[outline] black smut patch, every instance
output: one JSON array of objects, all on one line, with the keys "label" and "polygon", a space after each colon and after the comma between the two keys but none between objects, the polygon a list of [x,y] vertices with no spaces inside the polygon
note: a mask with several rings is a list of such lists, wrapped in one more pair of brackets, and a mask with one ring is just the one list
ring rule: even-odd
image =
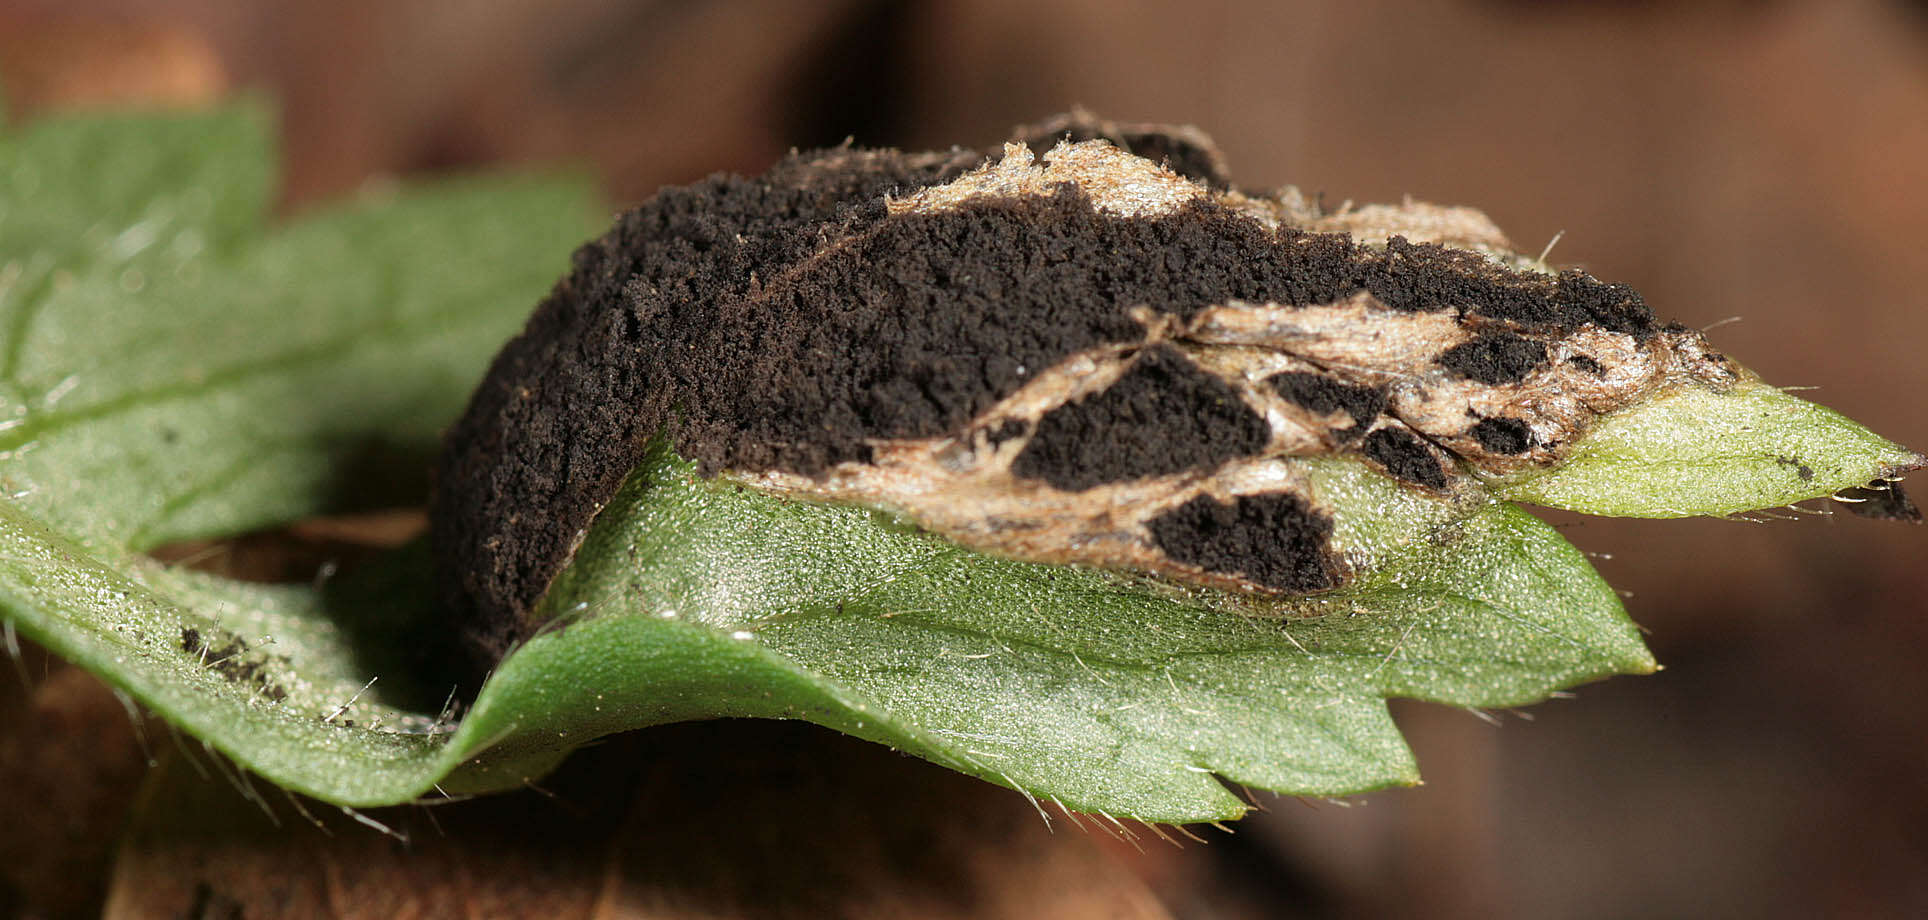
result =
[{"label": "black smut patch", "polygon": [[1605,367],[1597,360],[1589,356],[1581,354],[1577,354],[1568,358],[1566,362],[1594,376],[1604,377],[1606,373]]},{"label": "black smut patch", "polygon": [[1024,434],[1029,428],[1028,423],[1023,420],[1015,418],[1007,418],[996,426],[986,431],[985,436],[988,443],[994,449],[1009,440]]},{"label": "black smut patch", "polygon": [[[758,180],[720,175],[690,186],[665,189],[645,205],[622,215],[608,234],[577,249],[567,273],[495,359],[461,419],[448,432],[436,472],[431,518],[438,593],[451,629],[463,636],[478,665],[486,668],[526,629],[521,617],[565,562],[574,539],[644,455],[648,439],[662,429],[673,408],[688,400],[676,368],[707,343],[699,326],[716,320],[715,303],[748,295],[761,280],[817,250],[825,234],[882,220],[885,194],[945,182],[982,161],[971,153],[945,157],[835,150],[791,156]],[[687,372],[704,373],[710,365],[698,357]],[[648,313],[634,308],[640,298],[657,305]]]},{"label": "black smut patch", "polygon": [[1298,496],[1286,493],[1238,496],[1230,505],[1201,494],[1146,524],[1155,542],[1170,558],[1214,572],[1235,574],[1264,587],[1288,593],[1307,593],[1336,587],[1340,573],[1328,546],[1334,524],[1329,516],[1316,512]]},{"label": "black smut patch", "polygon": [[1897,520],[1920,524],[1923,520],[1922,512],[1906,494],[1899,483],[1876,481],[1865,487],[1852,487],[1836,493],[1850,511],[1858,516],[1880,520]]},{"label": "black smut patch", "polygon": [[1395,235],[1368,270],[1364,287],[1389,308],[1411,312],[1453,309],[1463,314],[1502,320],[1533,329],[1569,331],[1590,324],[1645,340],[1657,332],[1653,315],[1638,294],[1625,285],[1603,283],[1581,271],[1570,270],[1551,280],[1541,275],[1505,269],[1476,252],[1449,248],[1435,243],[1414,243]]},{"label": "black smut patch", "polygon": [[1446,472],[1439,458],[1425,442],[1409,432],[1396,428],[1380,428],[1368,434],[1361,446],[1362,453],[1385,469],[1387,473],[1397,479],[1437,489],[1444,489],[1447,484]]},{"label": "black smut patch", "polygon": [[1491,453],[1503,455],[1516,455],[1526,453],[1533,445],[1532,431],[1526,423],[1518,419],[1503,417],[1481,419],[1470,429],[1470,433],[1483,449]]},{"label": "black smut patch", "polygon": [[[813,475],[839,462],[869,460],[868,440],[948,435],[1051,365],[1079,350],[1141,340],[1145,332],[1129,312],[1140,305],[1187,320],[1204,308],[1233,300],[1290,305],[1331,303],[1367,287],[1391,264],[1491,273],[1502,271],[1482,258],[1432,246],[1393,255],[1359,246],[1343,235],[1270,230],[1214,202],[1193,202],[1164,215],[1128,219],[1098,211],[1082,192],[1068,184],[1049,196],[978,200],[958,209],[895,216],[851,231],[800,266],[771,268],[768,283],[743,296],[691,301],[631,283],[624,306],[650,354],[682,357],[665,365],[660,392],[674,394],[680,416],[674,432],[678,449],[706,469],[781,469]],[[1519,276],[1508,284],[1552,290],[1546,278]],[[1431,310],[1471,308],[1435,300]]]},{"label": "black smut patch", "polygon": [[1262,417],[1241,401],[1236,391],[1218,378],[1201,370],[1175,349],[1163,345],[1146,348],[1122,376],[1103,391],[1053,409],[1040,419],[1033,437],[1015,459],[1010,470],[1019,477],[1042,480],[1060,490],[1080,491],[1107,483],[1216,467],[1231,459],[1258,454],[1269,440],[1269,429]]},{"label": "black smut patch", "polygon": [[[839,462],[869,460],[865,439],[934,437],[952,432],[1066,356],[1098,345],[1140,342],[1146,333],[1129,311],[1137,305],[1185,317],[1230,299],[1276,300],[1296,293],[1297,264],[1280,258],[1274,234],[1218,205],[1196,204],[1156,218],[1125,219],[1097,211],[1082,193],[1068,185],[1052,196],[987,200],[952,211],[903,215],[856,234],[749,297],[706,306],[716,312],[701,322],[702,344],[672,350],[686,359],[670,368],[669,390],[683,394],[676,446],[709,469],[776,469],[815,473]],[[639,298],[632,306],[652,329],[660,316],[686,316],[692,307]]]},{"label": "black smut patch", "polygon": [[1356,423],[1344,433],[1347,439],[1357,438],[1386,409],[1387,397],[1382,389],[1348,384],[1323,374],[1307,372],[1283,372],[1266,378],[1265,383],[1286,400],[1321,415],[1344,410]]},{"label": "black smut patch", "polygon": [[[1361,246],[1345,235],[1269,229],[1219,204],[1201,200],[1159,216],[1125,218],[1101,212],[1073,185],[1045,197],[982,200],[941,212],[889,216],[885,197],[945,182],[985,160],[979,153],[917,154],[841,149],[794,155],[757,180],[724,175],[661,193],[574,254],[571,269],[502,352],[445,442],[431,509],[438,587],[445,611],[485,666],[534,625],[522,618],[566,561],[574,542],[661,431],[704,471],[777,469],[812,475],[841,462],[870,460],[869,440],[950,435],[1043,369],[1087,347],[1140,342],[1145,333],[1129,312],[1140,305],[1184,319],[1227,300],[1294,305],[1330,303],[1366,289],[1394,308],[1487,316],[1549,334],[1591,322],[1651,336],[1652,318],[1631,292],[1576,274],[1555,279],[1508,270],[1476,254],[1395,238],[1382,248]],[[1440,483],[1444,475],[1409,457],[1387,467],[1409,470],[1411,481]]]},{"label": "black smut patch", "polygon": [[1487,334],[1449,349],[1440,356],[1437,363],[1455,375],[1487,385],[1498,385],[1518,382],[1547,361],[1547,349],[1543,343],[1504,332]]}]

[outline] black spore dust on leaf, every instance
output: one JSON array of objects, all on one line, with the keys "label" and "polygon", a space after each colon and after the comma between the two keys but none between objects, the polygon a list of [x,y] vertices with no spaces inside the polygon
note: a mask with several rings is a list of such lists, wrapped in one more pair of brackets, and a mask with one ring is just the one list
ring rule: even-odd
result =
[{"label": "black spore dust on leaf", "polygon": [[[534,626],[526,615],[566,561],[572,546],[660,430],[704,470],[775,470],[814,475],[838,463],[870,461],[870,440],[949,435],[1043,369],[1082,349],[1143,341],[1139,307],[1182,319],[1231,301],[1299,306],[1332,303],[1364,290],[1393,310],[1481,317],[1550,335],[1592,324],[1646,339],[1655,331],[1652,315],[1632,290],[1571,271],[1556,278],[1510,269],[1477,253],[1396,237],[1377,248],[1342,235],[1268,226],[1214,198],[1198,198],[1165,212],[1130,217],[1100,209],[1072,183],[1051,194],[974,200],[934,212],[889,213],[885,198],[950,180],[988,157],[969,151],[923,154],[841,148],[793,155],[756,180],[726,175],[660,193],[575,254],[574,267],[498,357],[446,444],[431,510],[442,603],[485,663]],[[1049,463],[1055,481],[1077,486],[1131,473],[1135,463],[1104,461],[1108,451],[1143,451],[1150,442],[1195,440],[1200,434],[1168,420],[1133,441],[1081,447],[1080,471]],[[1365,438],[1364,451],[1401,479],[1439,489],[1446,483],[1441,458],[1410,435],[1381,429]],[[1227,404],[1221,427],[1249,441],[1239,408]],[[1158,469],[1211,463],[1213,457],[1172,454]],[[1176,145],[1169,155],[1196,160]]]}]

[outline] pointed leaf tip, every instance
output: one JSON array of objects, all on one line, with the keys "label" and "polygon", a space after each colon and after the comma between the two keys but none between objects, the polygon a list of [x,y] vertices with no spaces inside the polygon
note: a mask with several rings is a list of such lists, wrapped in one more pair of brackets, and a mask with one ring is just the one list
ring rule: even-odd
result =
[{"label": "pointed leaf tip", "polygon": [[1503,486],[1500,493],[1515,500],[1599,515],[1661,518],[1727,514],[1788,505],[1895,478],[1928,465],[1928,457],[1894,444],[1834,411],[1750,379],[1723,392],[1685,383],[1625,410],[1602,418],[1581,441],[1567,463],[1545,474]]}]

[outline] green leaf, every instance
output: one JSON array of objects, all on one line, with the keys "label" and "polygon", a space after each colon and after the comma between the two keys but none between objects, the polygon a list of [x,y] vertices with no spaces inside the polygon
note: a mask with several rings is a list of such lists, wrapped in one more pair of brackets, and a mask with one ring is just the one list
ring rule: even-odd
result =
[{"label": "green leaf", "polygon": [[316,513],[418,501],[441,427],[461,406],[492,350],[513,331],[593,222],[579,183],[520,178],[451,182],[403,193],[387,191],[264,233],[266,118],[245,107],[202,116],[48,121],[0,146],[0,169],[13,178],[0,207],[1,277],[16,279],[0,289],[0,448],[7,491],[31,513],[92,545],[150,546],[262,527]]},{"label": "green leaf", "polygon": [[273,173],[265,112],[255,105],[222,109],[96,117],[43,118],[15,132],[0,133],[0,247],[10,265],[0,305],[10,320],[10,345],[23,348],[20,305],[38,299],[55,280],[89,276],[137,282],[129,268],[154,277],[189,266],[208,251],[227,248],[257,231],[271,192]]},{"label": "green leaf", "polygon": [[[47,119],[0,137],[0,485],[7,499],[0,507],[0,595],[7,630],[21,629],[262,774],[340,801],[388,800],[445,772],[430,766],[451,753],[429,733],[439,696],[423,714],[383,703],[406,698],[409,675],[392,670],[351,708],[328,720],[400,645],[394,635],[350,635],[350,622],[421,620],[427,596],[417,589],[406,613],[375,602],[347,609],[310,588],[261,588],[169,570],[129,552],[174,540],[232,534],[332,511],[419,501],[439,430],[459,409],[495,347],[515,329],[598,220],[582,181],[508,177],[455,181],[402,192],[380,189],[282,228],[264,226],[271,157],[267,119],[256,106],[193,113]],[[184,650],[186,629],[200,636],[207,654]]]},{"label": "green leaf", "polygon": [[1499,489],[1506,498],[1592,514],[1661,518],[1725,514],[1780,506],[1825,496],[1922,467],[1928,460],[1880,437],[1839,414],[1750,378],[1724,392],[1688,383],[1598,421],[1562,467]]},{"label": "green leaf", "polygon": [[1654,664],[1615,597],[1574,549],[1542,523],[1511,506],[1493,503],[1468,516],[1439,512],[1415,522],[1410,495],[1359,464],[1318,463],[1314,479],[1325,494],[1389,512],[1348,534],[1354,546],[1377,540],[1388,565],[1344,592],[1271,609],[1231,608],[1207,595],[1164,596],[1119,575],[989,559],[860,509],[785,501],[696,478],[693,468],[660,451],[606,509],[545,604],[560,625],[506,658],[461,729],[465,737],[516,739],[538,724],[580,739],[627,726],[714,715],[801,717],[1080,809],[1170,822],[1229,817],[1246,808],[1220,781],[1303,794],[1337,794],[1413,782],[1418,776],[1382,701],[1392,694],[1474,707],[1532,702],[1563,686],[1619,672],[1650,672]]},{"label": "green leaf", "polygon": [[[1306,461],[1315,489],[1342,512],[1333,539],[1364,575],[1341,592],[1281,604],[1243,600],[1107,573],[985,558],[865,509],[791,502],[705,478],[663,448],[631,476],[542,604],[553,625],[505,658],[457,726],[414,653],[435,642],[426,557],[416,545],[330,585],[249,585],[166,567],[137,551],[184,537],[220,537],[325,511],[419,498],[419,470],[488,358],[564,266],[568,246],[595,231],[579,185],[502,177],[382,194],[278,228],[264,229],[265,118],[248,108],[201,114],[40,122],[0,143],[0,486],[0,607],[5,623],[101,675],[206,744],[272,781],[345,806],[404,802],[438,787],[453,794],[519,787],[600,734],[669,721],[724,716],[806,718],[1074,808],[1168,822],[1236,816],[1247,807],[1226,784],[1327,795],[1413,782],[1417,771],[1383,701],[1397,695],[1463,706],[1518,706],[1578,682],[1655,667],[1618,600],[1575,550],[1544,524],[1503,501],[1454,505],[1422,497],[1349,460]],[[1601,424],[1566,482],[1625,475],[1640,452],[1608,447],[1641,417],[1639,409]],[[1850,459],[1838,426],[1791,455],[1828,483],[1895,458]],[[1553,495],[1565,472],[1511,487],[1520,497]],[[1657,413],[1700,411],[1676,393]]]}]

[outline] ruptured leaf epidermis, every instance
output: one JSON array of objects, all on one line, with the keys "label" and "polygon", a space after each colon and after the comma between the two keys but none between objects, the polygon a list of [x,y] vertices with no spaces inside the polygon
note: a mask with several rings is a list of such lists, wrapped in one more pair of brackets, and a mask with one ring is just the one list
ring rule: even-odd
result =
[{"label": "ruptured leaf epidermis", "polygon": [[[195,113],[50,119],[0,134],[0,482],[0,618],[267,780],[342,805],[389,805],[428,793],[516,789],[598,734],[675,720],[732,716],[806,718],[1077,809],[1169,822],[1231,817],[1248,807],[1226,785],[1328,795],[1414,782],[1417,768],[1385,709],[1389,695],[1476,706],[1524,705],[1577,682],[1654,667],[1615,596],[1562,537],[1507,502],[1431,499],[1350,458],[1307,461],[1303,474],[1341,514],[1333,538],[1359,576],[1337,592],[1267,603],[1096,570],[1016,562],[971,552],[872,510],[750,492],[659,449],[627,480],[540,604],[551,624],[505,658],[462,719],[406,696],[392,654],[401,625],[433,615],[419,547],[329,585],[250,585],[158,564],[137,552],[168,540],[224,537],[352,505],[375,480],[345,475],[372,457],[422,457],[460,406],[487,357],[564,265],[595,211],[580,183],[503,178],[391,193],[275,229],[262,223],[271,161],[262,113],[247,107]],[[1920,460],[1784,393],[1738,389],[1729,395],[1685,390],[1601,421],[1564,470],[1504,486],[1505,497],[1624,515],[1658,507],[1696,514],[1776,504],[1886,477]],[[1667,463],[1695,471],[1696,494],[1660,494],[1639,481]],[[1750,446],[1681,461],[1695,426]]]}]

